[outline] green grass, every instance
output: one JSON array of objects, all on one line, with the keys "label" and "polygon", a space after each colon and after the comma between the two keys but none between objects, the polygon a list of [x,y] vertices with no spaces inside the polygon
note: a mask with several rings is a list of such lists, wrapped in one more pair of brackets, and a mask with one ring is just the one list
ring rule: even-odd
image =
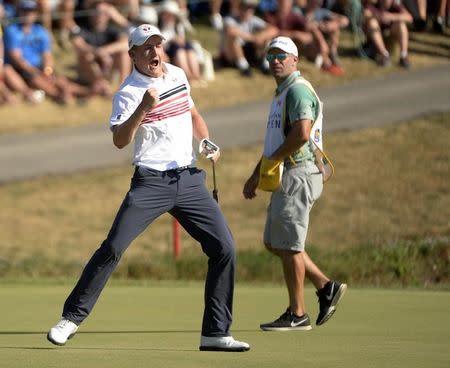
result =
[{"label": "green grass", "polygon": [[[268,321],[281,313],[288,300],[283,286],[238,285],[235,295],[233,335],[251,344],[251,352],[238,354],[197,352],[200,332],[203,286],[198,283],[131,283],[110,285],[105,290],[93,312],[81,327],[76,336],[64,347],[55,347],[46,341],[45,333],[57,321],[64,300],[74,284],[55,285],[2,283],[0,290],[1,299],[0,312],[3,316],[0,331],[1,367],[16,368],[32,367],[36,368],[67,367],[99,368],[132,367],[173,368],[230,367],[306,367],[361,368],[370,367],[411,368],[448,367],[450,363],[448,344],[450,338],[448,306],[450,302],[450,293],[417,291],[349,288],[334,317],[325,325],[306,332],[271,333],[259,331],[259,323]],[[306,289],[307,308],[314,321],[317,313],[317,303],[312,289]]]}]

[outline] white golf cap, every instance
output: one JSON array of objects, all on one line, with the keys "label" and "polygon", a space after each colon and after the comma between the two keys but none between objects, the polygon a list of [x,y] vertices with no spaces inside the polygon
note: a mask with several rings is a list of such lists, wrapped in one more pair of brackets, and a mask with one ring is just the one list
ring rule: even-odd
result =
[{"label": "white golf cap", "polygon": [[155,35],[161,37],[161,39],[165,40],[164,36],[161,33],[159,29],[155,26],[148,24],[142,24],[132,31],[129,36],[128,45],[130,50],[134,46],[140,46],[144,44],[149,38]]},{"label": "white golf cap", "polygon": [[297,57],[298,57],[298,49],[295,43],[288,37],[283,36],[279,36],[271,40],[269,44],[266,49],[267,53],[270,49],[277,48],[289,54],[291,54]]}]

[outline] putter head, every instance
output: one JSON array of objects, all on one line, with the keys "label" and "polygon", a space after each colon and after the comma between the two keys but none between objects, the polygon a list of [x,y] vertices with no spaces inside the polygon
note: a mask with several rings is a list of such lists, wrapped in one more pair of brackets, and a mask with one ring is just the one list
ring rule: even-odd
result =
[{"label": "putter head", "polygon": [[220,147],[207,138],[203,138],[199,145],[199,153],[203,153],[208,159],[212,157],[218,152],[220,151]]}]

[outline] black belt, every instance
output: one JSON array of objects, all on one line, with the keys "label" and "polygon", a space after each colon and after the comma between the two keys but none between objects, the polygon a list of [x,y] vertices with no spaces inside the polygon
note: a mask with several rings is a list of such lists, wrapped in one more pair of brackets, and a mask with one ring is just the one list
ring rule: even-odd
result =
[{"label": "black belt", "polygon": [[162,172],[169,173],[179,173],[188,169],[192,168],[193,167],[188,165],[186,166],[181,166],[177,168],[171,169],[164,171]]}]

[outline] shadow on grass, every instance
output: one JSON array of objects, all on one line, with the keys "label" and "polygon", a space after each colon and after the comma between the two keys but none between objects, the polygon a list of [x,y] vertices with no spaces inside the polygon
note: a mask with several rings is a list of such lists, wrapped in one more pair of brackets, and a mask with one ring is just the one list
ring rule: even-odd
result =
[{"label": "shadow on grass", "polygon": [[[200,333],[200,330],[163,330],[141,331],[128,331],[81,331],[76,333],[77,335],[84,334],[157,334],[190,333]],[[48,331],[0,331],[0,336],[5,335],[46,335]],[[250,332],[256,332],[260,329],[233,329],[233,332],[245,332],[243,333]]]},{"label": "shadow on grass", "polygon": [[0,349],[23,350],[53,350],[57,349],[74,350],[100,350],[129,351],[156,351],[165,352],[163,351],[170,352],[193,352],[200,351],[197,349],[180,349],[172,348],[174,349],[166,348],[127,348],[113,347],[109,348],[101,347],[56,347],[58,346],[50,347],[41,347],[19,346],[0,346]]}]

